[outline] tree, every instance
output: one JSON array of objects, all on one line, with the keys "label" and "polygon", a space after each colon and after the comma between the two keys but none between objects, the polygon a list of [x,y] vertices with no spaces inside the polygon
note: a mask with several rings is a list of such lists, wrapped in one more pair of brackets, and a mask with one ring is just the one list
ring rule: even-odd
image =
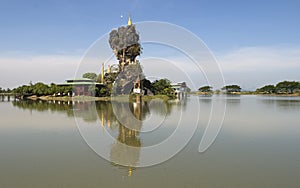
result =
[{"label": "tree", "polygon": [[99,91],[98,89],[98,96],[102,97],[106,97],[111,95],[111,89],[110,88],[105,86],[106,87],[102,87]]},{"label": "tree", "polygon": [[198,90],[198,91],[203,92],[212,92],[212,87],[210,86],[202,86],[204,87],[200,87]]},{"label": "tree", "polygon": [[300,90],[300,82],[292,81],[285,81],[277,83],[276,88],[276,93],[287,93],[292,94]]},{"label": "tree", "polygon": [[21,85],[23,86],[18,87],[14,89],[13,88],[13,93],[25,95],[33,94],[32,93],[33,88],[32,87],[34,86]]},{"label": "tree", "polygon": [[85,78],[91,79],[95,81],[96,81],[97,77],[97,74],[96,73],[88,72],[89,73],[84,73],[82,77]]},{"label": "tree", "polygon": [[40,82],[37,83],[32,86],[32,93],[39,96],[45,95],[49,95],[50,93],[50,88],[49,86],[44,84]]},{"label": "tree", "polygon": [[226,91],[228,93],[240,92],[241,91],[241,87],[237,85],[229,85],[225,86],[222,88],[221,89]]},{"label": "tree", "polygon": [[0,93],[4,92],[3,91],[1,87],[0,88]]},{"label": "tree", "polygon": [[141,81],[142,83],[142,85],[144,89],[148,89],[153,93],[154,93],[154,89],[152,84],[151,81],[145,78]]},{"label": "tree", "polygon": [[270,94],[275,93],[276,89],[274,85],[267,85],[265,86],[264,86],[260,88],[259,87],[256,91],[260,93],[266,93]]},{"label": "tree", "polygon": [[112,84],[116,79],[118,75],[117,73],[106,73],[104,79],[104,83],[107,84]]},{"label": "tree", "polygon": [[157,80],[152,83],[153,90],[155,95],[159,94],[164,95],[166,95],[170,97],[175,97],[175,94],[173,89],[172,88],[170,80],[166,79],[159,79],[161,80]]}]

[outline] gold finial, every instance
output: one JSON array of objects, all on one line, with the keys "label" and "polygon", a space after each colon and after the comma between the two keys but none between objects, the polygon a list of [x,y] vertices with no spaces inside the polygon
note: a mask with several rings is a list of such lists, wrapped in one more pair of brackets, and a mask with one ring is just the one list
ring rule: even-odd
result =
[{"label": "gold finial", "polygon": [[130,15],[128,17],[128,26],[132,25],[132,21]]}]

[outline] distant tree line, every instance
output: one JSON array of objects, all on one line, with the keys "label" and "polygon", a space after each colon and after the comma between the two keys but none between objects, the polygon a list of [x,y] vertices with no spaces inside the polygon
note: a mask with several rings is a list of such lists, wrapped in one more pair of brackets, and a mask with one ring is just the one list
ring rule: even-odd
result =
[{"label": "distant tree line", "polygon": [[[71,86],[63,86],[57,85],[53,83],[49,85],[39,82],[34,84],[30,83],[29,85],[23,85],[12,90],[8,88],[6,90],[0,87],[0,93],[14,93],[24,95],[30,95],[45,96],[49,95],[60,96],[64,96],[72,93],[73,87]],[[300,93],[300,82],[296,81],[283,81],[273,85],[266,85],[262,87],[257,89],[254,93],[263,94],[291,94]],[[170,97],[175,97],[175,93],[172,88],[170,80],[166,79],[162,79],[156,80],[152,82],[146,78],[141,81],[145,94],[162,95],[166,95]],[[104,87],[100,88],[93,86],[90,87],[89,90],[91,92],[96,96],[103,97],[111,95],[112,86],[117,76],[116,73],[105,74],[105,82]],[[227,85],[221,88],[221,90],[226,93],[232,94],[241,92],[242,88],[238,85]],[[212,86],[207,85],[199,88],[197,91],[205,93],[217,93],[222,92],[219,90],[214,91]],[[82,77],[87,78],[97,81],[102,76],[95,73],[85,73]]]},{"label": "distant tree line", "polygon": [[11,93],[11,89],[7,88],[6,90],[1,87],[0,88],[0,93]]},{"label": "distant tree line", "polygon": [[[239,85],[227,85],[225,86],[220,89],[226,93],[234,93],[241,92],[241,88],[242,89]],[[198,89],[199,92],[208,93],[213,93],[213,87],[209,86],[203,86]],[[221,91],[217,90],[216,89],[216,93],[218,93]]]},{"label": "distant tree line", "polygon": [[267,85],[257,89],[256,91],[257,93],[266,94],[292,94],[299,93],[300,91],[300,82],[294,81],[283,81],[281,82],[280,82],[275,85]]},{"label": "distant tree line", "polygon": [[23,85],[12,90],[13,93],[24,95],[35,95],[39,96],[56,95],[67,95],[67,94],[72,92],[72,86],[59,86],[53,83],[49,85],[44,84],[44,83],[39,82],[35,84],[30,83],[29,85]]},{"label": "distant tree line", "polygon": [[[13,89],[10,92],[18,94],[30,96],[30,95],[43,96],[50,96],[48,95],[57,96],[64,96],[72,93],[73,86],[63,86],[52,83],[49,85],[39,82],[34,84],[30,83],[27,85],[23,85]],[[156,80],[152,82],[146,78],[141,81],[142,85],[145,92],[145,94],[164,95],[171,97],[175,97],[174,89],[173,91],[170,80],[166,79],[162,79]],[[93,85],[89,87],[89,91],[94,95],[98,97],[106,97],[111,95],[111,91],[113,87],[113,83],[118,75],[117,73],[110,73],[105,75],[104,80],[105,78],[103,87],[98,88]],[[91,79],[98,82],[102,75],[98,75],[95,73],[87,72],[89,73],[84,73],[82,77],[85,78]],[[1,88],[1,93],[5,91]]]},{"label": "distant tree line", "polygon": [[[255,93],[262,94],[291,94],[300,93],[300,82],[294,81],[284,81],[280,82],[275,85],[266,85],[260,88],[256,89]],[[223,87],[222,86],[221,90],[226,93],[237,93],[241,92],[242,88],[238,85],[227,85]],[[214,92],[212,87],[210,86],[203,86],[198,89],[199,92],[208,93],[212,93]],[[219,91],[220,90],[216,90],[215,93],[218,93]]]}]

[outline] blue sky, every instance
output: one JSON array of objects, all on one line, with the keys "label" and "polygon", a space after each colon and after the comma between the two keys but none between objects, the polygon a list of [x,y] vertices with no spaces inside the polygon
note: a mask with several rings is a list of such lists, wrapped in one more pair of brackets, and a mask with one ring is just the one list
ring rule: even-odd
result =
[{"label": "blue sky", "polygon": [[[0,8],[0,59],[3,68],[0,72],[0,81],[0,87],[14,87],[21,84],[23,80],[36,78],[16,78],[10,84],[2,72],[12,70],[12,68],[5,69],[4,61],[9,61],[9,58],[13,58],[12,65],[17,65],[17,58],[23,58],[20,62],[24,67],[24,57],[30,56],[29,61],[36,58],[53,56],[66,58],[74,56],[81,56],[86,49],[97,39],[114,28],[126,24],[127,14],[131,14],[134,22],[149,21],[161,21],[173,23],[183,27],[194,33],[203,40],[216,56],[222,67],[227,65],[221,61],[224,59],[231,62],[237,61],[241,58],[231,59],[238,52],[245,53],[245,49],[252,49],[251,53],[256,54],[264,50],[270,54],[284,51],[283,56],[290,56],[289,52],[294,51],[295,58],[291,60],[293,65],[285,71],[288,73],[277,80],[290,79],[299,80],[299,77],[289,77],[285,75],[298,75],[295,71],[295,62],[299,61],[300,33],[300,26],[299,22],[300,14],[300,1],[296,0],[248,0],[243,1],[233,0],[187,0],[183,1],[176,0],[172,1],[168,0],[161,1],[155,0],[148,1],[142,0],[91,1],[67,0],[45,0],[41,1],[35,0],[22,1],[10,0],[2,0]],[[235,82],[236,78],[228,76],[224,72],[226,82]],[[266,82],[277,82],[276,78],[268,80],[262,73],[262,79],[266,78]],[[46,82],[52,80],[48,77],[39,79]],[[224,67],[229,76],[230,67]],[[257,82],[252,87],[259,86],[263,82]],[[29,62],[28,66],[34,66],[33,62]],[[63,79],[60,75],[55,81]],[[241,83],[246,85],[250,81]]]}]

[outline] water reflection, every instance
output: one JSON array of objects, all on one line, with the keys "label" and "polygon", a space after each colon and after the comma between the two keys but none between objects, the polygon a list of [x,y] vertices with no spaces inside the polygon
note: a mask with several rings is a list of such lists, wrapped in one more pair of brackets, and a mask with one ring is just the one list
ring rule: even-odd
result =
[{"label": "water reflection", "polygon": [[69,117],[76,117],[86,123],[84,126],[91,126],[95,125],[102,128],[102,135],[105,128],[115,139],[114,143],[109,143],[110,152],[109,153],[109,157],[113,165],[125,170],[129,177],[132,175],[139,160],[140,156],[140,149],[142,145],[145,146],[155,144],[150,142],[160,142],[160,139],[165,139],[166,133],[171,134],[173,130],[171,128],[168,133],[166,130],[156,132],[156,139],[153,141],[153,135],[143,135],[144,139],[142,143],[141,135],[142,131],[149,125],[143,125],[145,120],[150,119],[151,124],[158,124],[159,120],[168,117],[174,109],[178,110],[186,107],[187,101],[185,97],[185,100],[181,100],[165,101],[157,99],[154,99],[150,101],[144,101],[141,103],[120,102],[116,101],[112,102],[108,101],[77,101],[79,102],[71,101],[16,101],[12,102],[13,106],[25,110],[45,112],[46,111],[64,113]]},{"label": "water reflection", "polygon": [[272,98],[274,97],[270,97],[268,98],[259,98],[260,102],[261,100],[263,104],[277,108],[283,110],[290,110],[292,111],[296,110],[300,110],[300,102],[299,98],[285,97],[278,97]]},{"label": "water reflection", "polygon": [[67,116],[71,117],[74,116],[73,111],[73,105],[71,101],[37,101],[27,100],[24,100],[20,101],[13,101],[12,104],[15,107],[25,110],[35,111],[42,112],[49,111],[53,113],[54,112],[64,113],[68,115]]},{"label": "water reflection", "polygon": [[[299,120],[300,98],[245,96],[240,96],[240,103],[227,103],[226,117],[221,131],[211,149],[201,155],[197,151],[200,139],[203,135],[203,130],[209,120],[210,108],[213,103],[215,111],[224,103],[228,102],[224,96],[214,96],[210,98],[192,96],[188,101],[187,110],[181,113],[178,109],[185,108],[184,103],[177,101],[166,103],[162,101],[150,101],[137,108],[134,103],[117,103],[116,106],[120,113],[126,109],[131,109],[130,113],[137,120],[141,119],[141,123],[136,125],[136,129],[132,130],[123,124],[129,124],[132,120],[127,117],[115,117],[113,104],[109,102],[88,102],[74,103],[62,102],[16,101],[11,104],[1,103],[1,139],[0,144],[1,152],[1,179],[0,187],[42,187],[46,185],[50,187],[83,187],[87,185],[94,187],[219,187],[226,185],[230,187],[282,187],[286,185],[290,187],[299,187],[300,151],[299,147],[300,137]],[[183,137],[194,122],[190,120],[198,113],[196,103],[200,102],[201,108],[197,132],[184,150],[170,160],[150,168],[134,169],[135,164],[141,163],[145,155],[143,147],[148,144],[152,145],[166,137],[169,130],[173,128],[180,118],[184,119],[184,131],[179,134]],[[104,160],[98,159],[83,143],[74,124],[73,117],[77,114],[83,128],[96,127],[94,135],[103,136],[108,132],[116,139],[111,142],[106,142],[105,149],[109,159],[113,161],[112,165]],[[147,120],[152,117],[156,118],[167,116],[167,121],[162,127],[163,131],[154,132],[146,135],[142,132],[147,126]],[[178,141],[174,140],[174,147],[182,142],[178,136]],[[137,148],[135,152],[125,147],[127,145]],[[37,111],[32,116],[28,115],[27,111]],[[129,164],[125,167],[117,164],[121,162]],[[147,157],[153,159],[152,153],[147,153]],[[124,175],[133,176],[127,179]]]},{"label": "water reflection", "polygon": [[[150,111],[149,110],[148,103],[116,103],[116,114],[120,114],[119,115],[121,119],[118,121],[118,134],[117,139],[111,146],[110,157],[110,161],[111,159],[113,165],[117,165],[121,164],[126,165],[122,168],[127,168],[128,172],[128,176],[131,176],[139,160],[140,154],[141,140],[139,135],[142,125],[142,121]],[[127,112],[126,106],[129,105],[130,112]],[[130,111],[136,119],[132,119],[131,116]],[[126,147],[130,145],[132,147]]]}]

